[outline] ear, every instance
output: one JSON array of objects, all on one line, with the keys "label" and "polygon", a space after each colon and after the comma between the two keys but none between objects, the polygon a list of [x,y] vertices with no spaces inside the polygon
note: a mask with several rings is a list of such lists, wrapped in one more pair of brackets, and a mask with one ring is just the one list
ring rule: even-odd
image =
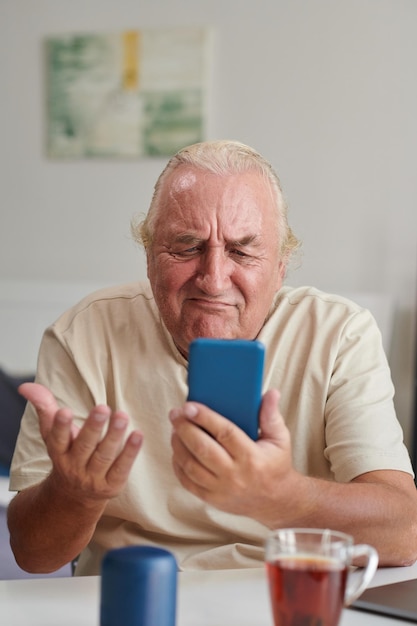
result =
[{"label": "ear", "polygon": [[276,291],[278,291],[281,287],[286,275],[287,266],[287,262],[285,259],[280,261],[277,275],[276,286]]},{"label": "ear", "polygon": [[151,260],[151,256],[149,247],[147,247],[146,252],[146,258],[147,276],[148,280],[150,280]]}]

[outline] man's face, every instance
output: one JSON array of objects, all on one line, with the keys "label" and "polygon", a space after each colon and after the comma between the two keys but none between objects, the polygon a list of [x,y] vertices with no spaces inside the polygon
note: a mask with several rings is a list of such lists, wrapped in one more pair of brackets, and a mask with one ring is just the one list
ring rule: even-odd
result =
[{"label": "man's face", "polygon": [[262,327],[271,305],[274,294],[281,287],[285,268],[279,257],[279,238],[274,200],[270,184],[258,173],[252,171],[241,174],[216,175],[190,166],[183,165],[174,170],[166,180],[160,196],[161,202],[156,219],[153,240],[147,253],[148,275],[162,318],[180,351],[187,356],[189,342],[198,337],[254,339]]}]

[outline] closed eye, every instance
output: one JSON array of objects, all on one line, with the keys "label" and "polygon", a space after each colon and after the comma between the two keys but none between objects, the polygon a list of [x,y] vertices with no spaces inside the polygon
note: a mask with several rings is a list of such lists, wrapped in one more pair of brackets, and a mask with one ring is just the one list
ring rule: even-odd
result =
[{"label": "closed eye", "polygon": [[192,247],[184,249],[178,250],[172,250],[171,249],[170,254],[175,257],[182,257],[180,258],[192,257],[196,255],[201,253],[202,247],[200,246],[192,246]]}]

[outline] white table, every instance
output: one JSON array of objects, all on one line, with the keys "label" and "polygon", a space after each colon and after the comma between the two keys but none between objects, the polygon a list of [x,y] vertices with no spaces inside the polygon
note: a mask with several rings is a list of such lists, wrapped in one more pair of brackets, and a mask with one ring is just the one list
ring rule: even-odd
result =
[{"label": "white table", "polygon": [[[248,570],[236,570],[185,572],[179,574],[177,626],[272,626],[272,621],[264,569]],[[100,577],[50,578],[26,580],[0,581],[0,624],[7,626],[99,626]],[[344,610],[340,626],[404,626],[406,622],[352,610]],[[417,578],[417,564],[407,568],[392,568],[378,570],[373,582],[373,586]]]}]

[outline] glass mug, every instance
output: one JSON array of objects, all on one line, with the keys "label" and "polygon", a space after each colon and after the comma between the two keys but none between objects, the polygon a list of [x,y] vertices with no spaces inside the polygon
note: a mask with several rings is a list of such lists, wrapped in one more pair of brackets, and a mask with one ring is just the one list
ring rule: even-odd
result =
[{"label": "glass mug", "polygon": [[[343,606],[347,606],[360,596],[371,580],[378,566],[378,555],[375,549],[366,544],[354,545],[352,537],[344,533],[323,529],[294,529],[278,529],[271,532],[266,541],[266,550],[265,557],[272,609],[275,626],[295,626],[300,624],[308,626],[338,626]],[[360,557],[365,563],[363,569],[359,569],[353,577],[349,569],[353,560]]]}]

